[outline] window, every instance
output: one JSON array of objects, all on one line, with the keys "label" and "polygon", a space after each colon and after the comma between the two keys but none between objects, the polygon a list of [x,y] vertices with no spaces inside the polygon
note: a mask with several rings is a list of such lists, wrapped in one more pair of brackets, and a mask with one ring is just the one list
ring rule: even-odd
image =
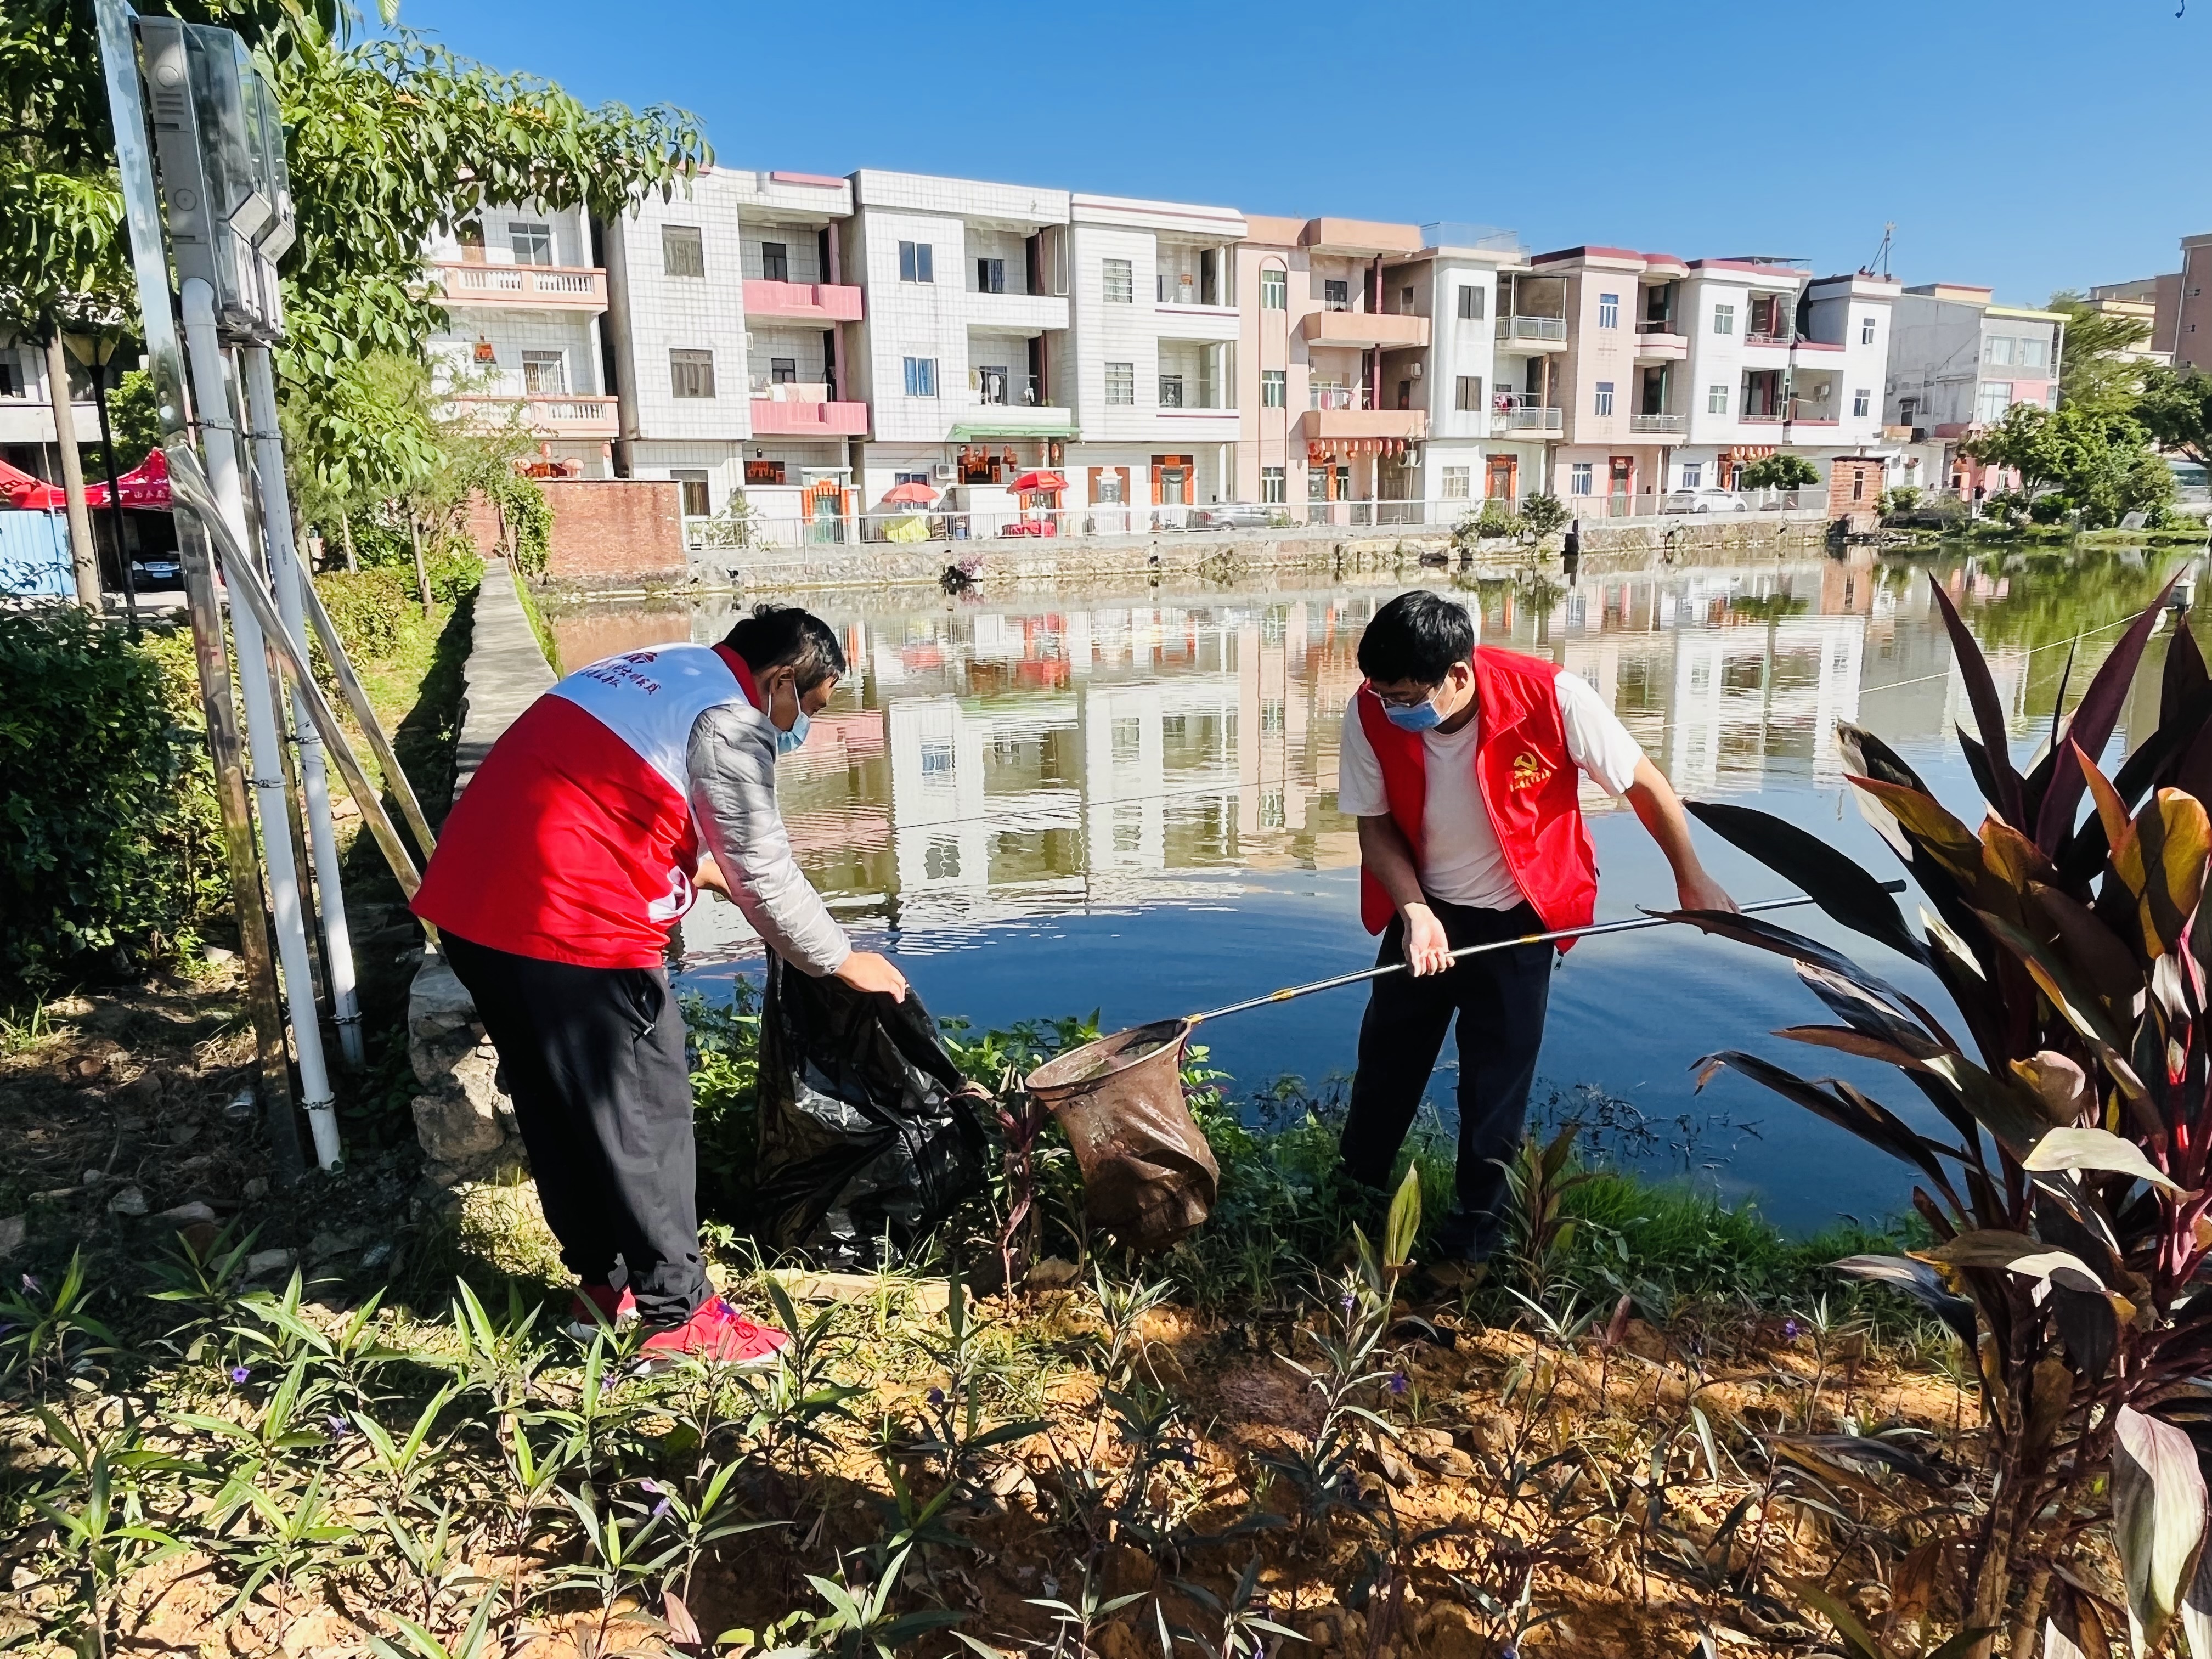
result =
[{"label": "window", "polygon": [[1850,498],[1854,501],[1863,500],[1865,494],[1866,470],[1863,468],[1852,468]]},{"label": "window", "polygon": [[904,471],[895,473],[894,485],[912,483],[927,486],[932,482],[928,472],[921,471]]},{"label": "window", "polygon": [[1580,462],[1571,465],[1570,494],[1587,496],[1594,494],[1594,463]]},{"label": "window", "polygon": [[798,380],[796,359],[788,357],[771,357],[770,362],[770,379],[772,383],[782,384],[795,383]]},{"label": "window", "polygon": [[1415,313],[1416,303],[1416,289],[1411,286],[1402,286],[1400,289],[1399,297],[1400,301],[1399,308],[1401,314],[1411,315]]},{"label": "window", "polygon": [[1279,409],[1286,407],[1286,370],[1262,370],[1261,376],[1261,407]]},{"label": "window", "polygon": [[2014,338],[2008,336],[1991,336],[1985,338],[1984,362],[1994,365],[2010,366],[2014,361]]},{"label": "window", "polygon": [[1328,501],[1328,471],[1325,465],[1313,465],[1309,468],[1307,497],[1310,502]]},{"label": "window", "polygon": [[1480,286],[1462,285],[1458,290],[1457,315],[1463,320],[1483,320],[1486,313],[1485,292]]},{"label": "window", "polygon": [[[1109,406],[1134,406],[1134,364],[1128,362],[1108,362],[1103,365],[1105,402]],[[1128,261],[1117,262],[1127,267]]]},{"label": "window", "polygon": [[785,243],[763,241],[761,246],[763,279],[780,283],[789,282],[788,247]]},{"label": "window", "polygon": [[1735,331],[1735,307],[1731,304],[1715,304],[1712,315],[1712,331],[1717,335],[1732,335]]},{"label": "window", "polygon": [[665,225],[661,231],[665,276],[675,277],[698,278],[705,276],[702,233],[698,227]]},{"label": "window", "polygon": [[919,398],[934,398],[938,396],[938,360],[933,357],[907,356],[903,360],[903,384],[906,395]]},{"label": "window", "polygon": [[1107,303],[1133,304],[1133,267],[1131,259],[1109,258],[1102,261],[1102,296]]},{"label": "window", "polygon": [[1261,276],[1261,306],[1265,310],[1287,310],[1287,272],[1280,269],[1270,267],[1262,270]]},{"label": "window", "polygon": [[508,228],[515,264],[545,267],[554,264],[551,234],[548,224],[516,222],[510,222]]},{"label": "window", "polygon": [[1874,344],[1876,338],[1877,323],[1875,318],[1870,316],[1861,319],[1861,344]]},{"label": "window", "polygon": [[1594,414],[1602,416],[1610,416],[1613,411],[1614,382],[1597,382],[1595,388]]},{"label": "window", "polygon": [[1183,378],[1179,374],[1163,374],[1158,379],[1158,407],[1181,409],[1183,405]]},{"label": "window", "polygon": [[1261,469],[1260,482],[1260,499],[1263,504],[1274,504],[1285,502],[1286,499],[1286,469],[1282,466],[1265,466]]},{"label": "window", "polygon": [[1455,378],[1455,408],[1460,410],[1480,410],[1484,409],[1482,377],[1462,375]]},{"label": "window", "polygon": [[0,347],[0,398],[16,398],[26,397],[27,392],[20,353],[16,347]]},{"label": "window", "polygon": [[1598,327],[1608,329],[1617,328],[1619,322],[1619,297],[1618,294],[1602,293],[1599,295]]},{"label": "window", "polygon": [[2024,337],[2018,341],[2020,367],[2039,368],[2045,366],[2047,352],[2047,341],[2040,337]]},{"label": "window", "polygon": [[1330,310],[1349,310],[1350,304],[1348,279],[1324,279],[1323,287],[1324,308]]},{"label": "window", "polygon": [[976,292],[997,294],[1005,292],[1005,265],[1003,258],[979,257],[976,260]]},{"label": "window", "polygon": [[1443,466],[1440,477],[1440,499],[1454,501],[1471,500],[1471,466]]},{"label": "window", "polygon": [[2054,381],[2046,386],[2045,396],[2045,407],[2050,410],[2055,410],[2057,407],[2060,388],[2057,383]]},{"label": "window", "polygon": [[1709,386],[1708,401],[1708,410],[1709,414],[1725,415],[1729,413],[1729,387],[1724,384],[1713,384]]},{"label": "window", "polygon": [[1871,407],[1871,389],[1861,388],[1854,392],[1852,413],[1855,418],[1864,418],[1869,415]]},{"label": "window", "polygon": [[526,350],[522,353],[524,387],[526,395],[548,396],[565,395],[568,390],[565,369],[565,354],[560,351],[542,351]]},{"label": "window", "polygon": [[671,351],[672,395],[675,398],[713,399],[716,395],[714,356],[712,350],[676,349]]},{"label": "window", "polygon": [[1694,490],[1702,487],[1702,463],[1686,463],[1680,468],[1680,488],[1686,490]]},{"label": "window", "polygon": [[899,276],[902,282],[933,284],[933,246],[930,244],[901,240],[899,243]]},{"label": "window", "polygon": [[2013,402],[2013,387],[2009,382],[1982,382],[1978,387],[1977,420],[1984,424],[2000,422]]},{"label": "window", "polygon": [[708,474],[702,471],[673,471],[669,476],[679,484],[682,516],[688,518],[708,517],[712,512]]}]

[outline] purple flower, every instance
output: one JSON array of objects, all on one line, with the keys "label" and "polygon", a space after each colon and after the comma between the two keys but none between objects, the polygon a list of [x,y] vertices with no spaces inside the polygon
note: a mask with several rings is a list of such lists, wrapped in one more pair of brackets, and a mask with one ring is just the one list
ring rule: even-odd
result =
[{"label": "purple flower", "polygon": [[1355,1297],[1348,1291],[1340,1300],[1340,1310],[1348,1314],[1353,1310],[1355,1304]]},{"label": "purple flower", "polygon": [[1401,1395],[1407,1391],[1408,1382],[1406,1375],[1401,1371],[1393,1373],[1389,1384],[1390,1393],[1394,1395]]},{"label": "purple flower", "polygon": [[657,1480],[647,1477],[639,1482],[642,1490],[657,1494],[660,1493],[665,1490]]},{"label": "purple flower", "polygon": [[352,1424],[341,1415],[331,1414],[326,1417],[326,1428],[330,1437],[334,1441],[345,1439],[355,1431]]},{"label": "purple flower", "polygon": [[665,1516],[670,1512],[672,1506],[672,1499],[665,1495],[654,1506],[650,1514],[650,1519],[658,1519]]},{"label": "purple flower", "polygon": [[1783,1329],[1783,1335],[1785,1341],[1795,1341],[1801,1334],[1802,1328],[1797,1322],[1794,1318],[1785,1319]]},{"label": "purple flower", "polygon": [[946,1400],[943,1389],[933,1387],[927,1392],[926,1397],[931,1407],[942,1407]]},{"label": "purple flower", "polygon": [[228,1378],[234,1385],[242,1385],[249,1380],[251,1376],[251,1369],[240,1364],[230,1369],[228,1372]]}]

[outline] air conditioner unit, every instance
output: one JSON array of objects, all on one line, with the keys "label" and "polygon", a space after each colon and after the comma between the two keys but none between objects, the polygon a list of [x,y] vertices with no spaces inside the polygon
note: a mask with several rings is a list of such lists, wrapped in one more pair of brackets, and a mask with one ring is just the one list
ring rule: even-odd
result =
[{"label": "air conditioner unit", "polygon": [[938,462],[933,468],[933,476],[936,481],[941,483],[950,483],[955,480],[955,469],[951,463]]}]

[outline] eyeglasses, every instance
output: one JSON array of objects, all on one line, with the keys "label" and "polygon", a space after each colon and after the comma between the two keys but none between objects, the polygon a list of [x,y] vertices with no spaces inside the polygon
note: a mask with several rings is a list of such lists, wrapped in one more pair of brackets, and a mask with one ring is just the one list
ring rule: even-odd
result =
[{"label": "eyeglasses", "polygon": [[1385,695],[1371,687],[1370,691],[1385,708],[1413,708],[1431,701],[1437,688],[1432,686],[1410,696]]}]

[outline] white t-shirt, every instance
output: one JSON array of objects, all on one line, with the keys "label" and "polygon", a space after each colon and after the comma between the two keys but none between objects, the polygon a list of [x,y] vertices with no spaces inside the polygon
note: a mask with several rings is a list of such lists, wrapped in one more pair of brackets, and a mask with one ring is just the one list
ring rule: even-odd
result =
[{"label": "white t-shirt", "polygon": [[[1525,898],[1510,872],[1479,788],[1474,762],[1480,720],[1479,714],[1456,732],[1425,732],[1426,786],[1419,874],[1423,889],[1433,897],[1469,907],[1504,911]],[[1588,683],[1573,672],[1561,672],[1554,681],[1569,755],[1582,771],[1615,798],[1625,794],[1644,756],[1639,745]],[[1382,769],[1362,725],[1356,691],[1346,704],[1340,746],[1338,810],[1356,817],[1387,816],[1389,811]]]}]

